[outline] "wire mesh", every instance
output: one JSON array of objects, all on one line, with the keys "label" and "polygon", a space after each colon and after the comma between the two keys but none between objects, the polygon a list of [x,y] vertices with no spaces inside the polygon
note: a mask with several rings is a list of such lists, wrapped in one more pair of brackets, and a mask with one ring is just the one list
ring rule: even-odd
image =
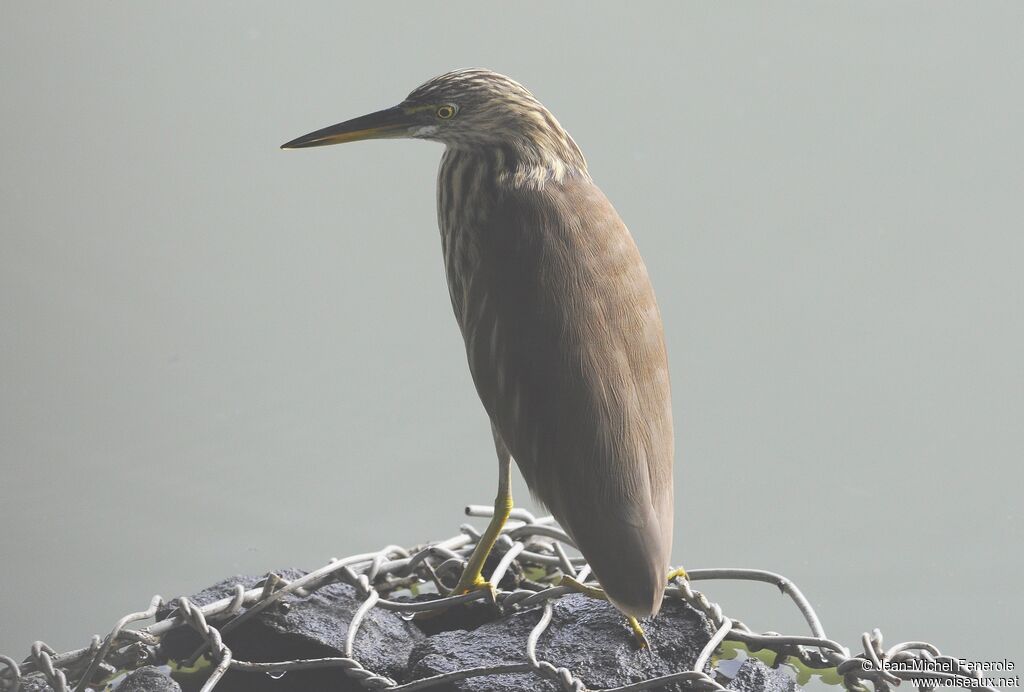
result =
[{"label": "wire mesh", "polygon": [[[567,586],[551,585],[563,574],[585,582],[590,570],[581,557],[570,557],[564,546],[574,544],[550,517],[539,517],[516,507],[493,551],[501,556],[490,580],[498,585],[509,569],[543,571],[543,578],[523,581],[516,589],[450,594],[442,579],[461,570],[481,535],[472,526],[463,525],[458,535],[410,550],[394,545],[336,560],[291,581],[273,574],[255,589],[236,584],[231,595],[201,607],[182,597],[171,615],[146,627],[131,630],[130,625],[154,618],[165,601],[156,595],[145,610],[122,616],[105,637],[94,636],[87,647],[59,654],[43,642],[35,642],[22,662],[0,655],[0,691],[19,692],[28,681],[44,680],[56,692],[84,692],[101,688],[118,673],[158,661],[161,638],[180,628],[190,628],[200,635],[204,645],[185,663],[192,664],[204,654],[212,658],[213,667],[200,692],[212,692],[228,670],[272,674],[321,668],[337,668],[368,690],[420,691],[468,678],[526,672],[554,682],[565,692],[583,692],[591,689],[570,669],[537,656],[537,645],[551,622],[553,601],[574,590]],[[719,646],[726,640],[742,643],[750,649],[774,651],[776,664],[791,657],[812,671],[834,670],[848,689],[865,689],[865,682],[883,692],[911,679],[924,691],[944,684],[974,690],[995,690],[983,684],[980,671],[924,642],[911,641],[884,648],[882,635],[877,629],[864,633],[855,652],[829,638],[813,608],[794,583],[780,575],[760,569],[690,569],[687,579],[674,579],[664,597],[682,599],[707,617],[715,631],[691,668],[618,687],[605,689],[601,692],[635,692],[683,682],[693,690],[712,692],[727,689],[704,669]],[[539,607],[543,614],[523,645],[523,661],[463,669],[401,683],[363,666],[353,651],[366,614],[374,607],[409,615],[447,609],[455,605],[493,597],[504,614]],[[256,662],[236,659],[222,636],[291,594],[302,598],[336,581],[354,587],[362,600],[348,625],[342,657]],[[691,587],[691,582],[722,579],[758,581],[773,585],[794,602],[807,624],[809,634],[758,633],[723,613],[722,608]],[[426,601],[395,600],[394,594],[411,588],[437,589],[440,597]],[[491,507],[467,506],[469,516],[491,517]]]}]

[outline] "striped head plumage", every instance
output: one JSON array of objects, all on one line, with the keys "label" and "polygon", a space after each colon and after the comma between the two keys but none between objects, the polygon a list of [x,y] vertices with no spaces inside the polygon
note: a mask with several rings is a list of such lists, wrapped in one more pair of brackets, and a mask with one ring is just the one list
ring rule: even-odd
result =
[{"label": "striped head plumage", "polygon": [[417,87],[397,106],[316,131],[285,144],[283,148],[300,148],[369,139],[405,137],[438,141],[453,149],[486,153],[489,159],[499,162],[505,173],[502,178],[512,181],[536,183],[546,178],[560,180],[567,175],[577,175],[589,178],[585,159],[579,148],[553,115],[521,84],[505,76],[486,69],[461,69],[442,74]]},{"label": "striped head plumage", "polygon": [[446,73],[430,80],[410,93],[403,104],[416,109],[422,108],[433,118],[429,124],[414,132],[413,136],[437,140],[454,147],[516,147],[518,156],[525,158],[559,158],[568,166],[586,171],[586,163],[580,150],[554,116],[521,84],[503,75],[485,69],[465,69]]}]

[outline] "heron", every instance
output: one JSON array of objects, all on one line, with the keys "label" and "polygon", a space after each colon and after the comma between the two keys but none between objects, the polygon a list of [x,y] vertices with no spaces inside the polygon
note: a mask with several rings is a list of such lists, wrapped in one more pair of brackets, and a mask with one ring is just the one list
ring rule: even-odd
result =
[{"label": "heron", "polygon": [[444,264],[452,307],[463,337],[472,380],[490,421],[500,471],[493,516],[470,556],[453,594],[494,587],[482,576],[485,562],[512,510],[511,461],[515,461],[532,495],[551,512],[584,557],[606,598],[627,617],[639,639],[643,633],[637,619],[658,613],[667,582],[673,531],[673,475],[674,443],[669,372],[661,315],[645,264],[626,225],[591,177],[583,153],[564,128],[530,91],[509,77],[484,69],[463,69],[442,74],[417,87],[398,105],[311,132],[281,146],[293,149],[385,138],[426,139],[445,144],[437,182],[437,210]]}]

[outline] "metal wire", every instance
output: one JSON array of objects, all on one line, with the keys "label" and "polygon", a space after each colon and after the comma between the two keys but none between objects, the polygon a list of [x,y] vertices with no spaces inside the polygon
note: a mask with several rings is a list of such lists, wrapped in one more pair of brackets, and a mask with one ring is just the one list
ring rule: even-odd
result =
[{"label": "metal wire", "polygon": [[[185,663],[192,664],[206,653],[215,664],[200,692],[212,692],[227,671],[275,673],[337,667],[367,690],[417,691],[468,678],[526,672],[553,681],[565,692],[586,692],[591,689],[569,669],[537,657],[537,646],[552,620],[552,602],[573,589],[548,585],[564,574],[584,581],[591,570],[579,556],[570,557],[564,547],[573,543],[550,517],[538,517],[516,508],[494,550],[501,556],[492,578],[496,586],[513,566],[543,570],[544,579],[523,580],[519,589],[496,591],[496,604],[507,613],[540,605],[543,613],[524,644],[524,661],[462,669],[400,684],[385,675],[365,668],[355,656],[355,643],[366,615],[375,607],[407,615],[449,608],[453,605],[493,597],[488,589],[461,595],[450,595],[439,578],[462,568],[479,539],[479,532],[465,525],[459,535],[410,550],[395,546],[331,561],[326,565],[292,581],[273,574],[252,590],[236,584],[231,595],[201,607],[182,597],[170,617],[138,630],[125,629],[129,624],[152,618],[165,602],[156,595],[146,610],[122,616],[105,638],[94,637],[88,647],[59,654],[42,642],[35,642],[24,662],[0,655],[0,692],[18,692],[28,678],[45,680],[55,692],[86,692],[123,671],[159,662],[158,646],[166,633],[186,627],[198,632],[204,644]],[[707,617],[715,631],[691,668],[601,692],[636,692],[680,681],[700,692],[724,692],[725,688],[705,670],[718,647],[727,639],[774,652],[778,663],[792,657],[813,671],[836,670],[849,690],[870,682],[875,690],[886,692],[906,679],[918,681],[920,691],[946,683],[973,690],[995,690],[981,684],[979,670],[966,668],[960,659],[942,655],[936,647],[924,642],[904,642],[883,650],[881,633],[876,629],[861,636],[861,652],[855,653],[829,638],[815,611],[796,585],[781,575],[762,570],[727,568],[689,570],[689,580],[675,579],[665,596],[684,600]],[[352,586],[363,600],[349,623],[341,657],[266,662],[236,660],[221,636],[291,594],[302,597],[337,581]],[[692,588],[691,582],[723,579],[760,581],[774,585],[794,602],[807,623],[810,634],[786,635],[753,632],[742,623],[725,616],[720,607]],[[439,588],[441,595],[436,600],[411,602],[394,599],[394,593],[414,587]],[[465,509],[469,516],[491,517],[491,507],[472,505]]]}]

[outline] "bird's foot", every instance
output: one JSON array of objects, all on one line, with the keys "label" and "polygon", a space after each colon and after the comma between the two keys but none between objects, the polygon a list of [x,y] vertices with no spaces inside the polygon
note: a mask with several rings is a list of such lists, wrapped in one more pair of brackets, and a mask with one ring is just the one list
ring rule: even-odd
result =
[{"label": "bird's foot", "polygon": [[[497,603],[497,585],[485,579],[479,573],[474,576],[464,574],[457,585],[453,588],[450,595],[462,595],[478,591],[487,591],[489,596],[488,601],[493,604]],[[467,577],[472,576],[472,578]]]},{"label": "bird's foot", "polygon": [[563,574],[555,585],[566,586],[577,592],[581,593],[592,598],[600,600],[608,600],[606,594],[603,589],[595,587],[589,586],[568,575]]},{"label": "bird's foot", "polygon": [[[563,575],[557,585],[566,586],[589,597],[601,600],[608,600],[607,595],[602,588],[589,586],[567,575]],[[627,616],[627,622],[633,634],[634,639],[639,649],[650,649],[650,644],[639,621],[635,617]]]},{"label": "bird's foot", "polygon": [[[488,591],[488,596],[487,601],[492,605],[497,604],[497,592],[496,585],[486,580],[478,574],[474,580],[467,580],[465,585],[462,580],[447,594],[450,596],[458,596],[467,594],[477,591]],[[446,606],[428,611],[421,611],[414,616],[414,619],[424,621],[438,616],[448,611],[451,606]]]},{"label": "bird's foot", "polygon": [[682,567],[671,570],[667,576],[667,581],[670,582],[678,578],[689,581],[689,577],[686,571]]}]

